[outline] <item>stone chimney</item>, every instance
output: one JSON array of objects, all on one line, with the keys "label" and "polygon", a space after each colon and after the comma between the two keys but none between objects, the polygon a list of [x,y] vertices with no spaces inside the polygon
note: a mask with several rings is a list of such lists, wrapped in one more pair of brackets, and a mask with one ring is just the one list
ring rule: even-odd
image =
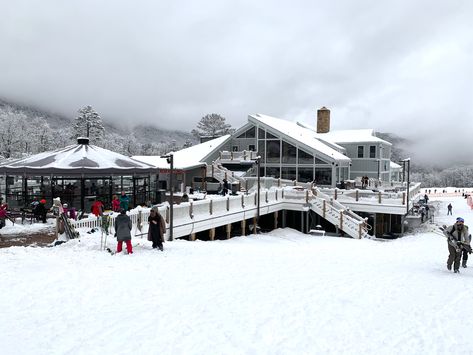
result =
[{"label": "stone chimney", "polygon": [[317,125],[316,129],[317,133],[328,133],[330,130],[330,110],[325,107],[321,107],[323,108],[317,110]]}]

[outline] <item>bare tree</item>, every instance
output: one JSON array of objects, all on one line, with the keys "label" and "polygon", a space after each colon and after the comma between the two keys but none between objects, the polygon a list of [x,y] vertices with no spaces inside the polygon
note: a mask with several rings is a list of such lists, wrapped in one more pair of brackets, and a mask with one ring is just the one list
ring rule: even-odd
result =
[{"label": "bare tree", "polygon": [[231,128],[231,125],[226,123],[226,119],[222,116],[213,112],[212,114],[208,114],[201,118],[197,125],[197,129],[192,130],[191,132],[194,136],[198,137],[207,136],[214,137],[218,137],[227,134],[233,133],[234,129]]},{"label": "bare tree", "polygon": [[75,120],[73,126],[73,138],[81,137],[89,137],[95,144],[99,143],[103,140],[105,131],[100,115],[92,108],[92,106],[88,105],[78,110],[79,115]]}]

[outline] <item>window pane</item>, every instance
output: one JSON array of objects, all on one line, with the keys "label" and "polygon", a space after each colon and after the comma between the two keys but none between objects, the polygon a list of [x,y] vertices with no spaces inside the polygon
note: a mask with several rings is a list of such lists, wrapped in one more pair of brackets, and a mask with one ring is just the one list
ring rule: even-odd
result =
[{"label": "window pane", "polygon": [[376,146],[370,146],[370,158],[375,158],[376,156]]},{"label": "window pane", "polygon": [[309,182],[313,181],[313,169],[311,168],[300,168],[299,166],[298,171],[298,176],[297,180],[301,182]]},{"label": "window pane", "polygon": [[272,133],[267,132],[266,140],[267,139],[279,139],[279,138],[271,134]]},{"label": "window pane", "polygon": [[269,163],[279,163],[280,161],[280,141],[278,140],[276,141],[267,141],[267,150],[266,155],[268,164]]},{"label": "window pane", "polygon": [[258,139],[265,139],[265,132],[264,130],[260,128],[258,131]]},{"label": "window pane", "polygon": [[331,185],[332,175],[332,169],[330,168],[315,168],[315,173],[314,182],[318,185]]},{"label": "window pane", "polygon": [[266,167],[266,176],[270,177],[279,178],[280,176],[280,169],[277,167]]},{"label": "window pane", "polygon": [[322,160],[317,157],[315,157],[315,164],[328,164],[328,163]]},{"label": "window pane", "polygon": [[258,143],[258,154],[261,158],[261,162],[265,162],[266,153],[265,152],[265,141],[263,140],[259,140]]},{"label": "window pane", "polygon": [[294,167],[283,167],[281,171],[281,177],[284,179],[295,180],[296,178],[296,168]]},{"label": "window pane", "polygon": [[282,146],[282,162],[285,163],[291,163],[295,164],[296,162],[296,147],[288,143],[283,141]]},{"label": "window pane", "polygon": [[239,138],[245,138],[245,132],[243,133],[236,137]]},{"label": "window pane", "polygon": [[254,126],[252,127],[248,130],[246,132],[246,138],[255,138],[256,134],[256,130]]},{"label": "window pane", "polygon": [[313,156],[299,149],[298,152],[298,163],[301,164],[313,164],[314,160]]},{"label": "window pane", "polygon": [[363,158],[364,156],[364,146],[358,146],[358,158]]}]

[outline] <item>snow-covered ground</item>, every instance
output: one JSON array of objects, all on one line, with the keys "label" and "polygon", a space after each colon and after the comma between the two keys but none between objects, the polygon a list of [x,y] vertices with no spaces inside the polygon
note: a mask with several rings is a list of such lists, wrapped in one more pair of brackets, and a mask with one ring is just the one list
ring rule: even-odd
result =
[{"label": "snow-covered ground", "polygon": [[[226,241],[200,242],[173,241],[165,243],[164,253],[152,249],[145,239],[133,239],[134,255],[113,255],[99,250],[100,234],[84,234],[80,241],[75,240],[54,248],[12,247],[0,250],[0,354],[359,354],[472,354],[473,340],[469,330],[473,328],[473,266],[456,275],[446,270],[447,246],[443,237],[429,231],[427,225],[424,230],[397,240],[383,242],[337,238],[307,236],[290,229],[278,230],[266,235],[239,237]],[[437,224],[452,223],[457,215],[464,217],[467,224],[473,224],[473,214],[462,197],[431,197],[441,202],[440,215],[435,220]],[[452,201],[454,216],[446,216],[446,205]],[[114,247],[114,240],[108,240],[109,247]]]}]

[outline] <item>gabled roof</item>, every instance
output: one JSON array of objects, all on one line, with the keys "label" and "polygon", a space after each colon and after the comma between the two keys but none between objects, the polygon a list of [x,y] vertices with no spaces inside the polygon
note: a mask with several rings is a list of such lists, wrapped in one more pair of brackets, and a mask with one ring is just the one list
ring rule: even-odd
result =
[{"label": "gabled roof", "polygon": [[274,131],[277,131],[279,135],[289,138],[301,145],[305,146],[310,150],[316,151],[319,156],[324,157],[330,161],[337,162],[350,162],[351,159],[340,152],[346,150],[340,146],[340,150],[334,149],[335,145],[330,146],[327,144],[319,140],[315,131],[302,126],[297,123],[261,114],[249,115],[249,121],[256,125],[256,124],[260,124]]},{"label": "gabled roof", "polygon": [[3,162],[0,166],[0,173],[15,174],[29,173],[38,174],[61,173],[82,173],[95,174],[102,173],[106,174],[119,173],[123,174],[155,172],[157,170],[153,166],[97,146],[85,144],[72,145],[52,151],[44,152],[24,158]]},{"label": "gabled roof", "polygon": [[323,140],[331,141],[339,144],[342,143],[383,143],[387,145],[392,145],[391,143],[384,140],[378,137],[376,137],[373,129],[356,129],[352,130],[337,130],[331,131],[327,133],[317,133],[317,137]]},{"label": "gabled roof", "polygon": [[[230,135],[226,135],[221,137],[193,146],[175,152],[171,152],[174,156],[174,169],[189,169],[206,165],[205,161],[206,157],[222,146],[230,137]],[[159,156],[133,156],[133,158],[152,165],[158,168],[167,169],[169,168],[169,164],[167,163],[166,159]]]},{"label": "gabled roof", "polygon": [[392,161],[390,161],[390,169],[393,170],[401,170],[402,168],[402,166]]}]

